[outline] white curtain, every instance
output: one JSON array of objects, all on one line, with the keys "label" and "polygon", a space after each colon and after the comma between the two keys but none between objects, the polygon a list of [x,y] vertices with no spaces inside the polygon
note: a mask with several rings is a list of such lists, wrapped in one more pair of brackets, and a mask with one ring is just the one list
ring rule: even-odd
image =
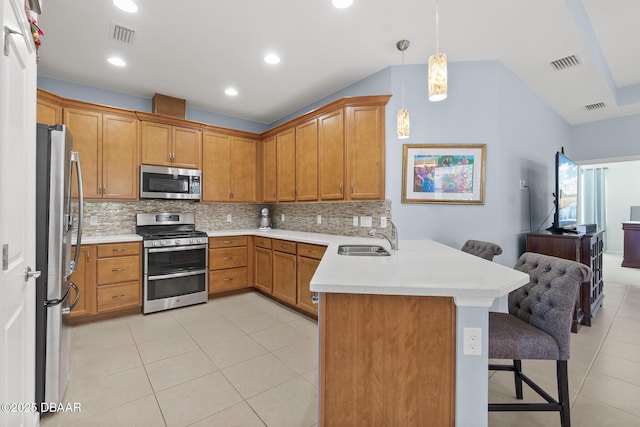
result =
[{"label": "white curtain", "polygon": [[[581,223],[585,224],[589,224],[593,223],[597,224],[599,230],[606,228],[606,192],[605,177],[607,168],[603,167],[582,167],[581,198]],[[604,249],[606,250],[606,230],[603,236]]]}]

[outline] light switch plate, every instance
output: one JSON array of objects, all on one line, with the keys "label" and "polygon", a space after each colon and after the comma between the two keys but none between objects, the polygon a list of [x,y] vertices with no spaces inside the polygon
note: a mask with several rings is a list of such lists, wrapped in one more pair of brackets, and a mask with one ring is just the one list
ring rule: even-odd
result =
[{"label": "light switch plate", "polygon": [[317,215],[317,224],[322,224],[322,219],[321,215]]},{"label": "light switch plate", "polygon": [[370,216],[361,216],[360,219],[360,226],[363,227],[372,227],[372,217]]},{"label": "light switch plate", "polygon": [[285,214],[281,214],[281,222],[285,222]]},{"label": "light switch plate", "polygon": [[481,328],[463,328],[463,355],[482,355],[481,338],[482,332]]},{"label": "light switch plate", "polygon": [[353,216],[353,226],[357,226],[356,227],[359,225],[359,221],[357,216]]},{"label": "light switch plate", "polygon": [[96,215],[91,215],[90,218],[90,225],[94,226],[97,225],[98,225],[98,219]]},{"label": "light switch plate", "polygon": [[231,214],[227,214],[226,217],[226,222],[231,223],[232,221],[232,216]]},{"label": "light switch plate", "polygon": [[380,227],[384,229],[385,228],[387,228],[387,218],[386,216],[382,216],[381,218],[380,216]]}]

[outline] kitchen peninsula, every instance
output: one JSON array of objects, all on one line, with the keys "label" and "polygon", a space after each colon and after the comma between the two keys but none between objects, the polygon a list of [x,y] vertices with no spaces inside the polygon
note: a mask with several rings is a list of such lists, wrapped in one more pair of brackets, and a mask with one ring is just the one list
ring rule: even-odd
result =
[{"label": "kitchen peninsula", "polygon": [[[390,257],[345,257],[337,253],[338,244],[330,244],[311,282],[311,291],[320,293],[319,325],[320,329],[320,379],[319,398],[320,426],[345,425],[390,425],[487,426],[488,309],[493,301],[528,282],[528,275],[430,240],[408,240],[400,242],[398,251],[391,251]],[[480,355],[463,355],[463,332],[465,328],[481,328]]]}]

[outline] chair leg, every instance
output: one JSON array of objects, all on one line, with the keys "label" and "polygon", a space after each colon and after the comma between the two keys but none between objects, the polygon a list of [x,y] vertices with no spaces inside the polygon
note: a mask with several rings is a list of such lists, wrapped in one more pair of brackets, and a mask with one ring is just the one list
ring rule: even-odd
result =
[{"label": "chair leg", "polygon": [[558,395],[558,401],[561,406],[560,413],[561,427],[570,427],[571,424],[570,419],[570,400],[568,386],[568,370],[567,361],[558,360],[557,363],[557,373]]},{"label": "chair leg", "polygon": [[513,360],[514,368],[514,377],[516,395],[517,399],[523,400],[522,376],[521,378],[522,372],[521,360]]}]

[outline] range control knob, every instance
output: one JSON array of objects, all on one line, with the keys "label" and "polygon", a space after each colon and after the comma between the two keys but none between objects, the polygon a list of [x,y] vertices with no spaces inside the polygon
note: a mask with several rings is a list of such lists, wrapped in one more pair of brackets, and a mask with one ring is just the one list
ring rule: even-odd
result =
[{"label": "range control knob", "polygon": [[181,242],[180,239],[176,239],[175,241],[175,245],[180,245]]},{"label": "range control knob", "polygon": [[163,246],[167,244],[168,243],[164,240],[160,240],[160,245]]}]

